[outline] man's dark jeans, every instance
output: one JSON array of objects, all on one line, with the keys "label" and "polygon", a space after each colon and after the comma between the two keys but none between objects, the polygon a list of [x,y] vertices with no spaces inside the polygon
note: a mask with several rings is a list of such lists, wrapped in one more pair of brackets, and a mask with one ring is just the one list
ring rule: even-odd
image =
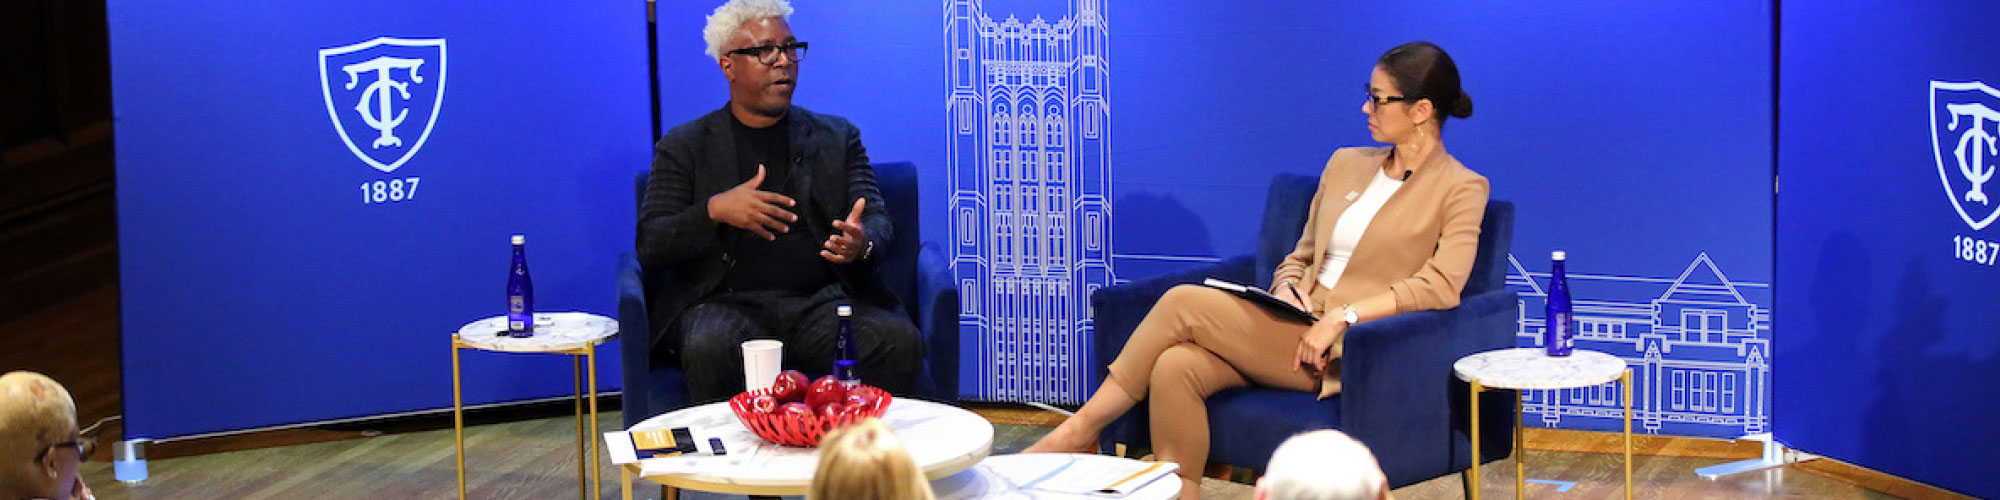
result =
[{"label": "man's dark jeans", "polygon": [[741,343],[752,339],[775,339],[783,342],[783,368],[799,370],[814,378],[828,374],[837,354],[838,322],[836,307],[841,304],[851,304],[858,375],[865,384],[879,387],[899,396],[915,393],[925,350],[920,332],[903,313],[849,298],[839,285],[831,285],[809,295],[794,292],[768,291],[723,293],[704,300],[684,311],[673,323],[680,343],[678,361],[685,371],[691,398],[697,404],[724,400],[744,390]]}]

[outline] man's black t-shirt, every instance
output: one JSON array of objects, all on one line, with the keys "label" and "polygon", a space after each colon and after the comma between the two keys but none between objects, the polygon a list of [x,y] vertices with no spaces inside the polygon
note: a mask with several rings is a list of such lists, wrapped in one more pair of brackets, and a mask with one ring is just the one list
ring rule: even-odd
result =
[{"label": "man's black t-shirt", "polygon": [[810,293],[836,282],[831,265],[819,255],[824,240],[814,238],[808,224],[826,225],[830,221],[819,221],[805,210],[808,191],[797,178],[789,141],[790,119],[788,115],[769,128],[752,128],[735,119],[731,120],[737,155],[737,165],[742,179],[754,176],[759,165],[765,167],[765,178],[759,189],[789,197],[800,204],[786,209],[799,216],[799,220],[787,223],[791,231],[775,234],[776,240],[768,241],[757,235],[734,228],[726,229],[743,233],[728,250],[731,260],[729,269],[723,277],[722,292],[783,291]]}]

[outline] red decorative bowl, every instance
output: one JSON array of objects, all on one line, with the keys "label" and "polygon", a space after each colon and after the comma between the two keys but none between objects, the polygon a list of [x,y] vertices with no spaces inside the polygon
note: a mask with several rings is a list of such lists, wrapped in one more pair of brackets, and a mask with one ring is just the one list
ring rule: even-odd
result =
[{"label": "red decorative bowl", "polygon": [[740,421],[755,434],[764,440],[782,445],[802,447],[815,447],[824,435],[835,429],[865,418],[881,418],[891,403],[892,397],[885,391],[865,384],[857,386],[849,391],[871,391],[878,396],[872,408],[845,411],[838,417],[831,419],[823,418],[816,414],[801,416],[782,413],[761,413],[752,409],[751,401],[758,396],[770,394],[769,388],[741,393],[730,399],[729,406]]}]

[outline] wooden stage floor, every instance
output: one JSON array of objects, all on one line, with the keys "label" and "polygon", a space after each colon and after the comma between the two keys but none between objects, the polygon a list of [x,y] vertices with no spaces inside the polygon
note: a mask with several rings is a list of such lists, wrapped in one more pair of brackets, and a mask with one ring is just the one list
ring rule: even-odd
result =
[{"label": "wooden stage floor", "polygon": [[[108,444],[123,435],[117,422],[109,425],[96,460],[84,466],[86,479],[101,499],[239,498],[244,499],[390,499],[454,497],[456,484],[449,414],[431,417],[261,433],[163,445],[153,448],[149,480],[129,486],[112,480]],[[1755,446],[1694,439],[1651,438],[1641,442],[1635,464],[1636,498],[1661,499],[1766,498],[1867,499],[1894,498],[1967,498],[1826,459],[1710,481],[1696,477],[1693,469],[1755,456]],[[28,369],[46,373],[66,385],[78,399],[80,419],[85,423],[120,412],[117,292],[107,287],[0,325],[0,370]],[[468,476],[473,499],[560,499],[576,495],[574,428],[567,406],[542,406],[480,414],[467,430]],[[1528,435],[1528,477],[1577,483],[1565,493],[1548,484],[1530,484],[1528,494],[1537,498],[1615,498],[1622,489],[1616,434],[1537,430]],[[1053,413],[1002,405],[975,406],[996,425],[996,454],[1018,451],[1045,433],[1062,417]],[[1407,500],[1461,498],[1460,476],[1450,475],[1396,490],[1396,498]],[[1204,484],[1205,499],[1251,499],[1251,471],[1237,471],[1232,480],[1210,478]],[[1493,498],[1512,498],[1513,463],[1511,459],[1486,465],[1482,493]],[[617,471],[605,463],[604,497],[617,498]],[[615,410],[600,415],[601,429],[615,429],[621,419]],[[657,497],[658,488],[639,487],[642,498]]]}]

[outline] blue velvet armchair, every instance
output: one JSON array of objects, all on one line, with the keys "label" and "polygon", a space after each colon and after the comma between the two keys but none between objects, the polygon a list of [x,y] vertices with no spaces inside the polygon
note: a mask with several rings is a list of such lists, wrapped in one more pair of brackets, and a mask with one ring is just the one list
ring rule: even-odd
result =
[{"label": "blue velvet armchair", "polygon": [[[1452,363],[1461,356],[1485,350],[1513,347],[1519,309],[1516,294],[1503,286],[1514,215],[1512,203],[1491,200],[1487,205],[1475,264],[1458,307],[1447,310],[1411,312],[1357,325],[1344,337],[1342,371],[1343,393],[1322,401],[1309,392],[1253,387],[1224,390],[1207,399],[1211,442],[1210,463],[1262,469],[1277,446],[1291,435],[1314,429],[1337,428],[1371,447],[1393,488],[1468,469],[1468,386],[1453,376]],[[1269,190],[1257,253],[1229,259],[1217,264],[1103,289],[1092,295],[1096,324],[1096,353],[1101,364],[1113,360],[1152,305],[1172,286],[1211,278],[1270,287],[1272,271],[1293,248],[1302,231],[1317,179],[1288,173],[1274,179]],[[1482,396],[1483,457],[1493,460],[1507,457],[1511,450],[1512,392],[1497,391]],[[1101,447],[1107,452],[1116,444],[1145,447],[1149,442],[1147,405],[1143,402],[1101,433]]]},{"label": "blue velvet armchair", "polygon": [[[958,322],[959,294],[949,268],[949,258],[933,245],[920,243],[920,202],[916,167],[909,163],[874,164],[873,168],[885,202],[890,206],[896,237],[886,251],[877,250],[881,277],[924,336],[927,352],[919,386],[920,398],[948,402],[956,399],[958,368]],[[673,286],[667,273],[643,269],[632,252],[620,255],[618,274],[620,345],[623,373],[623,411],[626,427],[650,417],[687,406],[691,403],[683,372],[678,365],[656,366],[651,363],[652,337],[647,307],[648,291]],[[648,172],[640,172],[635,179],[638,196],[643,197]]]}]

